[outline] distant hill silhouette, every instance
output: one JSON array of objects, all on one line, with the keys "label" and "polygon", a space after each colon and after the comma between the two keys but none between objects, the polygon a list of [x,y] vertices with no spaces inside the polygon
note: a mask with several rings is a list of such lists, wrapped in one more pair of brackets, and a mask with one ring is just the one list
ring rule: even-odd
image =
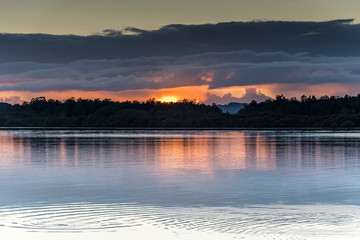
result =
[{"label": "distant hill silhouette", "polygon": [[217,105],[224,113],[235,114],[239,112],[239,110],[243,109],[247,104],[245,103],[230,102],[230,103],[222,105]]},{"label": "distant hill silhouette", "polygon": [[6,103],[0,103],[0,111],[6,110],[7,108],[11,106],[10,104]]}]

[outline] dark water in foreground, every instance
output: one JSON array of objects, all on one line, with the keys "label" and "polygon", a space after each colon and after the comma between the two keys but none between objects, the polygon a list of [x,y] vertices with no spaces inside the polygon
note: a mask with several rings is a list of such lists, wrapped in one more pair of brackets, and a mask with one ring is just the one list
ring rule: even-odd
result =
[{"label": "dark water in foreground", "polygon": [[19,234],[28,238],[38,239],[49,234],[54,237],[64,234],[67,239],[77,239],[91,233],[99,239],[104,236],[109,239],[136,233],[138,239],[147,239],[148,234],[159,234],[158,238],[190,239],[197,237],[213,239],[226,238],[266,239],[270,236],[275,239],[358,239],[360,223],[360,131],[162,131],[54,130],[2,130],[0,134],[0,236],[15,236]]}]

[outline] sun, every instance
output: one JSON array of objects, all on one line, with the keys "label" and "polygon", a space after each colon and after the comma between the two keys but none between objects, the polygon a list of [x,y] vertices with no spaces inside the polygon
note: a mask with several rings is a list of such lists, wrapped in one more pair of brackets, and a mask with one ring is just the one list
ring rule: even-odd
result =
[{"label": "sun", "polygon": [[165,96],[160,99],[159,100],[159,101],[168,103],[173,102],[177,102],[178,100],[178,98],[173,96]]}]

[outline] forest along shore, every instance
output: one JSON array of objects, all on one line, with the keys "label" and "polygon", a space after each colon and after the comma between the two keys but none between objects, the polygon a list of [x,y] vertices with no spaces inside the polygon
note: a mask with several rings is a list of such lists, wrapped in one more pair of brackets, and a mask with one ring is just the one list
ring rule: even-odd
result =
[{"label": "forest along shore", "polygon": [[78,99],[70,98],[63,102],[51,99],[47,100],[43,97],[34,98],[30,101],[14,105],[0,103],[0,127],[107,127],[130,128],[349,128],[360,127],[360,94],[356,96],[332,97],[325,96],[318,98],[311,96],[302,96],[300,100],[293,98],[289,99],[280,94],[274,99],[259,103],[253,101],[234,114],[224,113],[216,104],[208,105],[185,99],[177,102],[166,103],[150,99],[144,102],[134,101],[119,102],[108,99]]}]

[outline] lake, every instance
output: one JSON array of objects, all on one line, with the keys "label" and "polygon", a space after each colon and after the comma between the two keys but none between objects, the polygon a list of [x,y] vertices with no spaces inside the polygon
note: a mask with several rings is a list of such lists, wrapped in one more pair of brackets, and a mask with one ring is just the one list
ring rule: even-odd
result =
[{"label": "lake", "polygon": [[360,234],[360,131],[292,131],[288,130],[276,131],[225,131],[107,130],[0,130],[0,239],[249,239],[357,239]]}]

